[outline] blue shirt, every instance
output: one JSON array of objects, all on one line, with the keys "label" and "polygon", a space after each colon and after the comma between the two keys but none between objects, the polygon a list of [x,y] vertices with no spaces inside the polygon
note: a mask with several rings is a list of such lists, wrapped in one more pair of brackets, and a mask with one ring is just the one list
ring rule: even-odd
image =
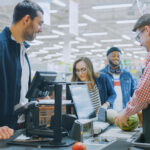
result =
[{"label": "blue shirt", "polygon": [[95,81],[99,90],[100,97],[101,101],[101,105],[102,105],[106,102],[109,102],[110,103],[110,107],[113,107],[113,103],[116,97],[116,94],[113,87],[112,88],[111,83],[108,78],[106,74],[104,73],[100,73],[100,76],[97,78],[95,78]]},{"label": "blue shirt", "polygon": [[[123,69],[121,69],[120,80],[122,94],[123,100],[123,106],[125,109],[126,105],[130,99],[130,97],[132,97],[134,92],[136,88],[136,84],[131,74],[125,70]],[[105,68],[100,71],[101,72],[102,72],[106,73],[110,81],[113,88],[114,88],[114,80],[113,76],[109,71],[109,67],[108,64]]]},{"label": "blue shirt", "polygon": [[[19,103],[20,99],[21,80],[21,76],[22,70],[20,62],[20,44],[13,40],[12,40],[11,36],[11,32],[7,26],[0,34],[0,126],[2,126],[6,125],[13,128],[14,126],[14,122],[17,121],[13,119],[13,116],[14,106]],[[29,66],[29,73],[31,77],[31,72],[29,62],[27,55],[28,54],[24,54]],[[26,47],[30,46],[25,42],[24,41],[24,46]],[[31,81],[29,78],[29,85]]]}]

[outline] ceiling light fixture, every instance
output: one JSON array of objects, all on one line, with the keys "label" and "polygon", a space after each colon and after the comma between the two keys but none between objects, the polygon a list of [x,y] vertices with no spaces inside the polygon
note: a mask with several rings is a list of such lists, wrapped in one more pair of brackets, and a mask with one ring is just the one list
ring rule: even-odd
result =
[{"label": "ceiling light fixture", "polygon": [[120,47],[132,47],[134,45],[132,44],[117,44],[113,46]]},{"label": "ceiling light fixture", "polygon": [[52,30],[52,33],[57,34],[63,36],[64,34],[64,33],[56,30]]},{"label": "ceiling light fixture", "polygon": [[100,42],[104,43],[115,42],[121,42],[123,40],[121,39],[108,39],[104,40],[100,40]]},{"label": "ceiling light fixture", "polygon": [[66,4],[59,0],[52,0],[52,3],[62,7],[66,7]]},{"label": "ceiling light fixture", "polygon": [[131,57],[133,55],[130,53],[126,53],[126,57],[127,56]]},{"label": "ceiling light fixture", "polygon": [[137,41],[134,42],[134,43],[139,46],[140,46],[140,43]]},{"label": "ceiling light fixture", "polygon": [[130,4],[120,4],[108,5],[94,6],[91,8],[96,10],[99,9],[107,9],[118,8],[122,8],[131,7],[133,5],[129,3]]},{"label": "ceiling light fixture", "polygon": [[58,10],[49,10],[50,15],[51,14],[54,14],[58,12]]},{"label": "ceiling light fixture", "polygon": [[96,43],[93,43],[94,46],[101,47],[103,45],[98,43],[94,42]]},{"label": "ceiling light fixture", "polygon": [[126,35],[122,35],[122,39],[123,38],[127,40],[131,40],[131,38],[130,37]]},{"label": "ceiling light fixture", "polygon": [[78,37],[75,38],[77,41],[86,42],[86,39]]},{"label": "ceiling light fixture", "polygon": [[40,35],[42,36],[37,36],[36,39],[52,39],[59,38],[59,35]]},{"label": "ceiling light fixture", "polygon": [[137,20],[120,20],[115,22],[118,24],[123,24],[136,23]]},{"label": "ceiling light fixture", "polygon": [[91,52],[106,52],[108,50],[104,49],[92,49]]},{"label": "ceiling light fixture", "polygon": [[87,15],[88,14],[83,14],[82,17],[92,22],[96,22],[96,19]]},{"label": "ceiling light fixture", "polygon": [[[69,28],[69,24],[63,24],[61,25],[56,26],[59,28]],[[83,27],[89,25],[86,23],[82,23],[78,24],[79,27]]]},{"label": "ceiling light fixture", "polygon": [[84,33],[81,35],[86,36],[98,36],[107,35],[109,33],[105,32],[101,32],[97,33]]},{"label": "ceiling light fixture", "polygon": [[70,44],[78,44],[80,42],[78,41],[70,41]]},{"label": "ceiling light fixture", "polygon": [[135,51],[132,53],[137,54],[147,54],[147,52],[145,51]]},{"label": "ceiling light fixture", "polygon": [[77,46],[77,48],[82,49],[90,48],[94,48],[96,46],[92,45],[86,45],[82,46]]},{"label": "ceiling light fixture", "polygon": [[138,51],[143,50],[143,48],[125,48],[126,51]]}]

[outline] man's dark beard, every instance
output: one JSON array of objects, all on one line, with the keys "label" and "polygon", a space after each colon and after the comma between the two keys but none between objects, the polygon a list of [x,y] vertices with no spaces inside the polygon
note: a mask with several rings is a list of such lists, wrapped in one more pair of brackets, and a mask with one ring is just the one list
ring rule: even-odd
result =
[{"label": "man's dark beard", "polygon": [[109,62],[110,66],[111,66],[117,69],[120,65],[121,64],[121,60],[117,65],[115,64],[109,59]]}]

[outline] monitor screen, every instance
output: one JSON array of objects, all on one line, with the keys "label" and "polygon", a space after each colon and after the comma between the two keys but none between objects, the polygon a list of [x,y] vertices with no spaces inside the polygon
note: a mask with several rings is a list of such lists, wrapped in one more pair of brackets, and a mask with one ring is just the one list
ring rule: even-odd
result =
[{"label": "monitor screen", "polygon": [[26,98],[34,98],[45,97],[49,95],[50,95],[50,94],[53,90],[53,85],[50,85],[50,82],[54,81],[56,78],[57,74],[56,72],[52,72],[44,71],[46,72],[38,71],[35,74],[35,75],[33,79],[30,87],[26,95]]},{"label": "monitor screen", "polygon": [[92,102],[90,98],[90,95],[89,94],[87,85],[71,85],[69,86],[70,88],[71,93],[75,108],[76,112],[78,118],[81,119],[86,118],[86,119],[90,118],[95,117],[95,113],[94,108],[92,104]]}]

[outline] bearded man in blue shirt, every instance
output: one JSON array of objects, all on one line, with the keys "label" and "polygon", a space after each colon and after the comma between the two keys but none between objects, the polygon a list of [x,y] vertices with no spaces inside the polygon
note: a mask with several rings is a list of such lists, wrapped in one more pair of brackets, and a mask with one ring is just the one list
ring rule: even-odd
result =
[{"label": "bearded man in blue shirt", "polygon": [[115,100],[113,105],[113,109],[117,111],[118,112],[122,111],[126,106],[126,105],[130,99],[133,95],[134,92],[136,88],[136,84],[131,74],[132,73],[130,73],[122,68],[121,67],[120,65],[121,61],[121,50],[117,47],[111,47],[107,52],[107,56],[108,64],[105,68],[100,71],[101,72],[105,72],[103,73],[107,74],[107,75],[111,82],[112,86],[115,90],[117,96]]}]

